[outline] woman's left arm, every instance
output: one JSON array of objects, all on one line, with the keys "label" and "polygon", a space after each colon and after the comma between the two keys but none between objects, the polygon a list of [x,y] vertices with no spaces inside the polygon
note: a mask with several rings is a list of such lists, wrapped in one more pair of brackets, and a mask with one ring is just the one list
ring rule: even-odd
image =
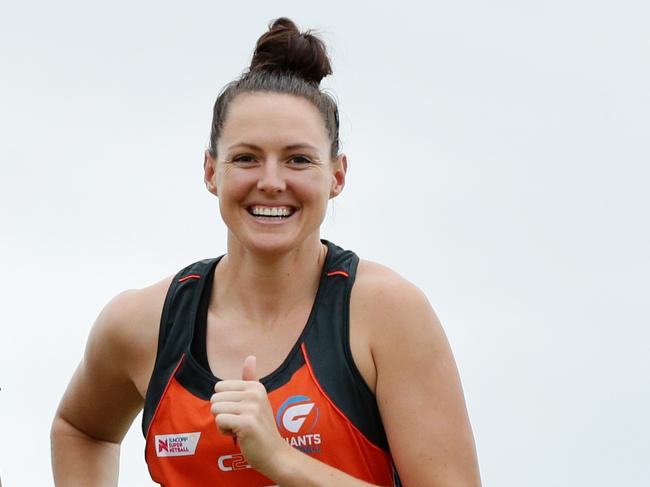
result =
[{"label": "woman's left arm", "polygon": [[481,485],[475,446],[458,372],[448,341],[436,315],[423,293],[418,288],[386,269],[381,285],[371,286],[367,289],[374,296],[372,308],[366,308],[365,318],[371,320],[373,332],[369,334],[371,351],[376,370],[376,397],[392,455],[404,486],[457,487],[477,487]]}]

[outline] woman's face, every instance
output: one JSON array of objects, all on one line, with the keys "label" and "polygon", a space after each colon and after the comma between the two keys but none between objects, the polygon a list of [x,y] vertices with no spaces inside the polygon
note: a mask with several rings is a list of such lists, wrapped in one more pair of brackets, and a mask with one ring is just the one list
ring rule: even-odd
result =
[{"label": "woman's face", "polygon": [[322,116],[316,107],[305,98],[284,94],[255,92],[240,95],[231,102],[217,146],[217,160],[212,159],[207,152],[204,166],[206,186],[219,198],[220,211],[232,237],[246,248],[267,252],[281,252],[295,248],[312,239],[318,240],[320,226],[325,216],[328,200],[338,194],[344,185],[347,162],[344,155],[332,160],[330,156],[330,142]]}]

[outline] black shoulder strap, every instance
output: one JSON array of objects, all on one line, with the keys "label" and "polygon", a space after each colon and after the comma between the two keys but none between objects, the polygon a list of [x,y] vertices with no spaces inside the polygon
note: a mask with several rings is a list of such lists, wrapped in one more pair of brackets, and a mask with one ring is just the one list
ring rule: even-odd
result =
[{"label": "black shoulder strap", "polygon": [[330,242],[326,242],[332,255],[322,284],[325,288],[320,299],[316,320],[305,339],[308,357],[317,380],[327,395],[356,427],[373,443],[388,452],[388,445],[375,397],[355,365],[350,348],[349,333],[350,296],[359,260],[356,254],[348,250],[344,250]]},{"label": "black shoulder strap", "polygon": [[213,258],[204,260],[194,263],[178,272],[173,279],[166,296],[161,317],[156,359],[153,371],[146,394],[142,422],[142,430],[145,437],[157,406],[176,366],[189,345],[192,338],[196,314],[202,290],[206,282],[206,276],[210,275],[220,258]]}]

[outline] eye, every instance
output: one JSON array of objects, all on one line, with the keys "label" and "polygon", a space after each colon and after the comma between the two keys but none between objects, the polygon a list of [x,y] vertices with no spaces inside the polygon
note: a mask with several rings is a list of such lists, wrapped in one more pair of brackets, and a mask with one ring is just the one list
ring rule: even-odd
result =
[{"label": "eye", "polygon": [[315,162],[312,159],[307,156],[303,155],[294,155],[289,158],[289,163],[295,166],[300,166],[312,164]]},{"label": "eye", "polygon": [[254,156],[250,154],[241,154],[234,156],[231,160],[232,163],[240,165],[245,166],[253,164],[257,162],[255,156]]}]

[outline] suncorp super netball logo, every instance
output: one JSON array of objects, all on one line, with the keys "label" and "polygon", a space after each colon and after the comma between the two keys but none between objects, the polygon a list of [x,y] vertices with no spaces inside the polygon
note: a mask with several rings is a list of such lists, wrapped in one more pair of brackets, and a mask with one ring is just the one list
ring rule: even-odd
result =
[{"label": "suncorp super netball logo", "polygon": [[318,422],[320,410],[308,396],[300,395],[288,397],[280,407],[276,415],[276,422],[280,431],[287,442],[293,446],[307,453],[311,453],[320,451],[321,438],[319,433],[312,433]]},{"label": "suncorp super netball logo", "polygon": [[160,457],[182,456],[194,455],[202,432],[192,432],[190,433],[179,433],[163,435],[156,435],[155,438],[156,456]]}]

